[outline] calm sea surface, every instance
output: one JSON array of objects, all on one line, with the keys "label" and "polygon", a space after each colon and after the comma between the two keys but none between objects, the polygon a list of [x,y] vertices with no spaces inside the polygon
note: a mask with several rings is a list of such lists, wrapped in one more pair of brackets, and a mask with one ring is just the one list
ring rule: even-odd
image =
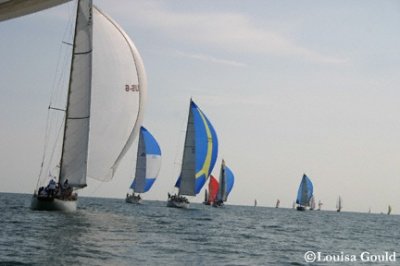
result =
[{"label": "calm sea surface", "polygon": [[[0,265],[307,265],[304,256],[306,251],[320,252],[321,261],[312,265],[372,265],[361,261],[360,254],[368,251],[371,255],[394,254],[395,263],[390,261],[375,263],[381,265],[400,265],[400,216],[392,216],[376,214],[342,213],[323,211],[314,211],[300,212],[290,209],[281,209],[257,207],[229,206],[217,209],[199,204],[191,204],[191,209],[185,210],[165,207],[166,202],[145,201],[143,205],[126,204],[122,199],[80,198],[78,211],[74,213],[35,211],[29,209],[31,195],[0,193]],[[344,261],[346,257],[356,256],[357,262],[333,262],[334,259]]]}]

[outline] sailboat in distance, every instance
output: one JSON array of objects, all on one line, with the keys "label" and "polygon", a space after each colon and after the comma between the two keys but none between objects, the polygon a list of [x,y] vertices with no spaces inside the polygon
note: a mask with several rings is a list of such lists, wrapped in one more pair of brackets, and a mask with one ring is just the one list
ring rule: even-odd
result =
[{"label": "sailboat in distance", "polygon": [[343,208],[342,204],[342,200],[341,196],[339,196],[337,202],[336,206],[337,210],[337,212],[341,212],[342,208]]},{"label": "sailboat in distance", "polygon": [[176,182],[175,187],[178,188],[178,194],[172,195],[168,194],[167,207],[185,208],[189,208],[189,201],[185,196],[195,196],[200,192],[211,172],[215,164],[218,152],[218,141],[216,133],[211,123],[202,111],[191,98],[190,102],[185,142],[183,152],[183,157],[182,161],[181,172]]},{"label": "sailboat in distance", "polygon": [[229,195],[233,187],[234,183],[234,175],[230,168],[227,167],[224,160],[222,160],[220,173],[219,180],[219,186],[217,195],[216,199],[213,203],[212,207],[220,207],[224,205],[224,202],[226,202]]},{"label": "sailboat in distance", "polygon": [[313,185],[311,181],[307,176],[306,174],[303,174],[303,176],[298,190],[296,202],[298,204],[297,209],[297,210],[302,211],[306,210],[306,207],[310,206],[310,201],[313,196]]},{"label": "sailboat in distance", "polygon": [[130,187],[133,191],[131,195],[128,193],[126,197],[126,203],[141,203],[141,198],[140,194],[135,195],[135,193],[144,193],[150,190],[158,175],[161,165],[161,151],[159,146],[156,140],[150,132],[145,128],[141,126],[140,130],[138,147],[137,154],[137,158],[135,176],[133,181]]},{"label": "sailboat in distance", "polygon": [[[75,29],[73,41],[68,92],[65,108],[54,107],[51,102],[49,108],[49,114],[62,111],[64,115],[62,137],[58,138],[57,147],[62,146],[59,156],[53,156],[53,152],[48,156],[44,153],[42,165],[37,187],[32,197],[31,208],[39,210],[54,210],[75,211],[77,204],[77,196],[76,191],[87,186],[86,178],[90,177],[102,181],[108,181],[112,179],[121,161],[132,144],[139,131],[143,119],[142,114],[146,90],[146,77],[144,67],[138,51],[129,37],[119,25],[107,15],[93,5],[91,0],[78,0],[77,5]],[[55,165],[59,166],[57,175],[46,187],[43,183],[42,172],[47,172],[44,167],[51,169]]]},{"label": "sailboat in distance", "polygon": [[387,215],[390,215],[392,211],[392,209],[391,205],[388,205],[388,210]]},{"label": "sailboat in distance", "polygon": [[279,208],[280,204],[280,200],[278,198],[276,202],[275,208]]},{"label": "sailboat in distance", "polygon": [[320,211],[323,204],[321,201],[322,200],[319,200],[318,205],[318,209],[316,209]]}]

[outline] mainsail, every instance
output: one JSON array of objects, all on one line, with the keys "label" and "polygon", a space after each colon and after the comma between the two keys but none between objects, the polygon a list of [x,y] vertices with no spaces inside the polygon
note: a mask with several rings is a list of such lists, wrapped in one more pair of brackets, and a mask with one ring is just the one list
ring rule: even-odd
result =
[{"label": "mainsail", "polygon": [[218,149],[218,141],[216,133],[212,125],[208,119],[195,103],[191,99],[184,148],[181,173],[175,185],[175,187],[179,188],[179,194],[182,195],[194,196],[199,193],[205,183],[213,168],[217,157]]},{"label": "mainsail", "polygon": [[141,127],[140,131],[138,148],[137,155],[137,159],[135,175],[134,181],[132,183],[130,188],[134,190],[134,192],[139,193],[143,193],[148,191],[151,187],[155,181],[158,175],[160,169],[161,163],[161,151],[159,145],[155,139],[148,130],[143,127]]},{"label": "mainsail", "polygon": [[339,196],[337,202],[336,207],[338,212],[340,212],[342,208],[342,200],[341,196]]},{"label": "mainsail", "polygon": [[92,58],[92,0],[79,1],[78,4],[72,57],[68,95],[66,110],[63,145],[61,158],[59,183],[64,183],[67,178],[71,187],[86,187],[86,177],[89,136],[89,127],[91,96]]},{"label": "mainsail", "polygon": [[309,206],[310,204],[311,197],[313,196],[313,185],[310,179],[304,174],[301,181],[298,191],[296,202],[298,204],[302,206]]}]

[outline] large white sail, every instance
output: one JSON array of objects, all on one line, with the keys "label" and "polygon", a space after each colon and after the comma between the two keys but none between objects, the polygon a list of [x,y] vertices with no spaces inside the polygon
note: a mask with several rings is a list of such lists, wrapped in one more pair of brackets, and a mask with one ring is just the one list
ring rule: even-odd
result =
[{"label": "large white sail", "polygon": [[135,46],[127,35],[118,24],[104,13],[94,6],[93,10],[94,20],[93,76],[92,83],[93,88],[92,99],[92,109],[90,129],[90,146],[88,162],[88,176],[102,181],[107,181],[111,179],[120,161],[129,149],[138,133],[142,123],[143,109],[146,93],[146,77],[142,60]]},{"label": "large white sail", "polygon": [[63,146],[63,150],[61,158],[60,179],[61,184],[68,178],[70,186],[77,187],[82,187],[86,186],[86,178],[89,131],[91,83],[92,57],[92,0],[83,0],[78,2],[77,14],[73,50],[70,79],[67,104]]}]

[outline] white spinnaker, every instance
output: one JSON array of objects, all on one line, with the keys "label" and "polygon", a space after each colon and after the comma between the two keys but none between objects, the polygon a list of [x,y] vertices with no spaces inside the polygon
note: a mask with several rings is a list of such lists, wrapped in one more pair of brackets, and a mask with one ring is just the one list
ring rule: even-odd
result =
[{"label": "white spinnaker", "polygon": [[139,131],[143,118],[143,110],[147,87],[146,76],[142,60],[135,46],[128,36],[117,23],[93,5],[94,24],[93,43],[94,43],[93,52],[92,97],[91,111],[90,134],[88,165],[88,177],[103,181],[111,180],[118,165],[132,144]]},{"label": "white spinnaker", "polygon": [[66,122],[64,134],[63,149],[61,158],[60,179],[60,183],[63,183],[65,179],[68,179],[70,185],[74,187],[82,187],[86,186],[86,178],[87,162],[89,130],[90,105],[91,85],[92,51],[92,16],[91,14],[92,0],[81,0],[78,3],[75,33],[69,86],[66,116]]}]

